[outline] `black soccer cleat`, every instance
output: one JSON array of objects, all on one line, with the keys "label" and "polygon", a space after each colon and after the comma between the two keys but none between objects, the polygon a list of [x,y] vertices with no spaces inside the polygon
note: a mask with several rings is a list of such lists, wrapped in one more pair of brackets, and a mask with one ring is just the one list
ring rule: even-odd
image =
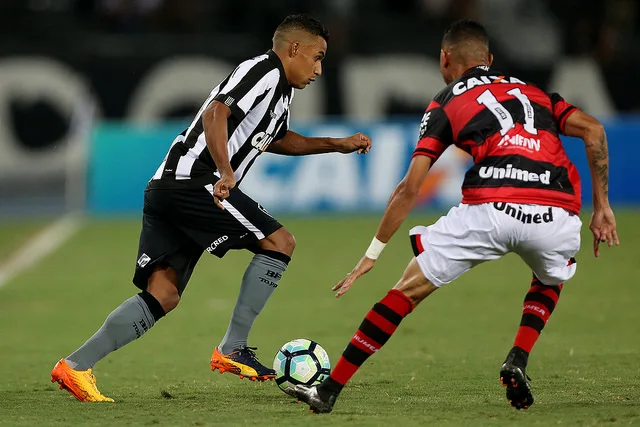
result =
[{"label": "black soccer cleat", "polygon": [[534,397],[528,381],[529,379],[525,371],[528,358],[528,354],[523,350],[518,347],[514,347],[509,353],[500,370],[500,381],[506,388],[506,396],[510,404],[518,410],[523,409],[528,409],[534,402]]},{"label": "black soccer cleat", "polygon": [[317,386],[296,385],[293,392],[297,399],[308,404],[312,413],[330,413],[337,398],[337,394],[332,393],[328,395],[328,399],[324,400],[318,392]]}]

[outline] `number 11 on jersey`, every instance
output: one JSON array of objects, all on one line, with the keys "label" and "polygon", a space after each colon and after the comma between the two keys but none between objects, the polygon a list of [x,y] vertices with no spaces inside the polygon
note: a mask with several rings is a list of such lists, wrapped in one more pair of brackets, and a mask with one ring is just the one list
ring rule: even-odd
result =
[{"label": "number 11 on jersey", "polygon": [[[515,126],[513,118],[507,109],[501,104],[490,90],[485,90],[477,99],[478,103],[485,106],[498,120],[501,126],[500,134],[504,136],[511,129]],[[524,110],[524,128],[527,133],[534,135],[539,134],[534,123],[534,110],[528,97],[517,87],[508,91],[507,94],[511,95],[520,101]]]}]

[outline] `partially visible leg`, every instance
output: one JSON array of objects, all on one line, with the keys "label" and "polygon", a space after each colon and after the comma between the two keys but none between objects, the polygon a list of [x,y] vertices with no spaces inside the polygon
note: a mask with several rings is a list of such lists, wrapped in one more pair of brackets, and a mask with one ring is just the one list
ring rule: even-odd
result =
[{"label": "partially visible leg", "polygon": [[237,301],[226,333],[220,344],[214,351],[211,362],[211,366],[213,370],[217,369],[221,372],[228,372],[255,380],[263,380],[275,378],[275,371],[259,363],[253,352],[254,348],[247,347],[249,333],[254,322],[277,287],[279,282],[287,267],[295,247],[295,239],[285,228],[281,228],[264,239],[258,242],[260,249],[251,261],[244,274]]},{"label": "partially visible leg", "polygon": [[163,316],[177,306],[179,299],[175,277],[175,272],[169,267],[156,269],[149,279],[149,285],[147,289],[125,301],[108,315],[101,328],[78,349],[64,359],[72,369],[81,370],[86,370],[92,367],[100,360],[110,353],[120,348],[143,335]]},{"label": "partially visible leg", "polygon": [[[379,350],[389,339],[396,330],[403,318],[407,316],[420,302],[438,288],[425,277],[414,257],[407,267],[402,277],[393,289],[389,291],[384,298],[373,306],[350,341],[328,378],[315,389],[300,388],[298,397],[308,402],[314,412],[330,412],[339,394],[344,386],[368,358]],[[317,390],[317,398],[313,398]]]},{"label": "partially visible leg", "polygon": [[543,285],[534,274],[531,286],[524,300],[521,321],[513,346],[501,368],[500,375],[500,380],[507,389],[507,397],[512,406],[518,409],[526,409],[533,404],[534,398],[526,377],[526,369],[529,354],[538,339],[550,316],[556,307],[563,285],[549,286]]},{"label": "partially visible leg", "polygon": [[547,286],[541,283],[534,274],[531,284],[531,286],[524,299],[521,322],[513,345],[521,350],[528,355],[538,339],[550,316],[553,312],[559,299],[563,284],[555,286]]},{"label": "partially visible leg", "polygon": [[527,409],[535,400],[527,379],[526,369],[530,353],[554,310],[558,302],[564,283],[575,275],[577,265],[574,257],[580,246],[580,233],[581,223],[579,217],[559,208],[545,207],[527,207],[533,211],[537,210],[540,214],[548,216],[549,222],[539,224],[532,228],[529,223],[524,226],[524,237],[519,241],[516,252],[534,272],[530,288],[525,296],[520,324],[512,347],[500,369],[500,380],[506,387],[506,395],[511,405],[517,409]]},{"label": "partially visible leg", "polygon": [[176,275],[175,271],[168,267],[156,268],[149,279],[147,289],[125,301],[108,315],[100,329],[79,348],[71,354],[57,363],[52,372],[52,382],[58,382],[61,388],[66,389],[80,401],[114,401],[100,394],[96,386],[92,371],[93,366],[110,353],[120,348],[143,335],[163,316],[177,306],[179,299]]},{"label": "partially visible leg", "polygon": [[295,246],[295,241],[290,233],[286,229],[282,228],[266,238],[266,242],[259,242],[262,252],[255,255],[244,273],[239,294],[230,322],[227,332],[218,347],[223,354],[228,354],[237,349],[247,346],[248,336],[255,319],[262,310],[277,287],[279,281],[287,267]]}]

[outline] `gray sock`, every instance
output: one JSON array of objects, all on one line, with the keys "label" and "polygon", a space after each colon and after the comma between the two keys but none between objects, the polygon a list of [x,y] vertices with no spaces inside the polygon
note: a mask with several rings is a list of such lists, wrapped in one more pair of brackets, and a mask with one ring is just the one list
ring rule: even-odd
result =
[{"label": "gray sock", "polygon": [[224,354],[228,354],[238,348],[246,346],[250,330],[255,319],[261,311],[276,288],[281,277],[287,266],[285,262],[258,253],[252,260],[244,274],[237,302],[232,315],[228,329],[218,348]]},{"label": "gray sock", "polygon": [[146,303],[139,295],[135,295],[124,302],[112,312],[108,316],[101,328],[78,349],[65,359],[70,367],[77,370],[85,370],[93,367],[96,363],[107,355],[141,336],[154,325],[155,320]]}]

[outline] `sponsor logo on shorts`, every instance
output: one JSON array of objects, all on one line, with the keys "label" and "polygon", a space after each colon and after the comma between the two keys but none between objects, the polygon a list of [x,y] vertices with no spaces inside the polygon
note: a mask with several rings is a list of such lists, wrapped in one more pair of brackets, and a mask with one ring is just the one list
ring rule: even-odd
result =
[{"label": "sponsor logo on shorts", "polygon": [[486,179],[513,180],[525,182],[539,182],[545,185],[549,185],[550,183],[551,172],[548,170],[542,173],[531,172],[525,169],[514,168],[512,164],[508,164],[505,168],[490,166],[482,166],[479,171],[480,178]]},{"label": "sponsor logo on shorts", "polygon": [[492,204],[496,210],[500,211],[520,221],[524,224],[529,224],[534,223],[536,224],[553,222],[553,214],[552,207],[548,207],[548,211],[541,213],[525,213],[520,205],[514,205],[503,202],[496,202]]},{"label": "sponsor logo on shorts", "polygon": [[216,250],[218,246],[229,239],[230,238],[226,235],[225,235],[221,237],[212,242],[210,246],[206,248],[206,252],[212,253]]},{"label": "sponsor logo on shorts", "polygon": [[139,258],[137,261],[137,264],[142,268],[144,268],[151,260],[151,259],[147,254],[143,253]]}]

